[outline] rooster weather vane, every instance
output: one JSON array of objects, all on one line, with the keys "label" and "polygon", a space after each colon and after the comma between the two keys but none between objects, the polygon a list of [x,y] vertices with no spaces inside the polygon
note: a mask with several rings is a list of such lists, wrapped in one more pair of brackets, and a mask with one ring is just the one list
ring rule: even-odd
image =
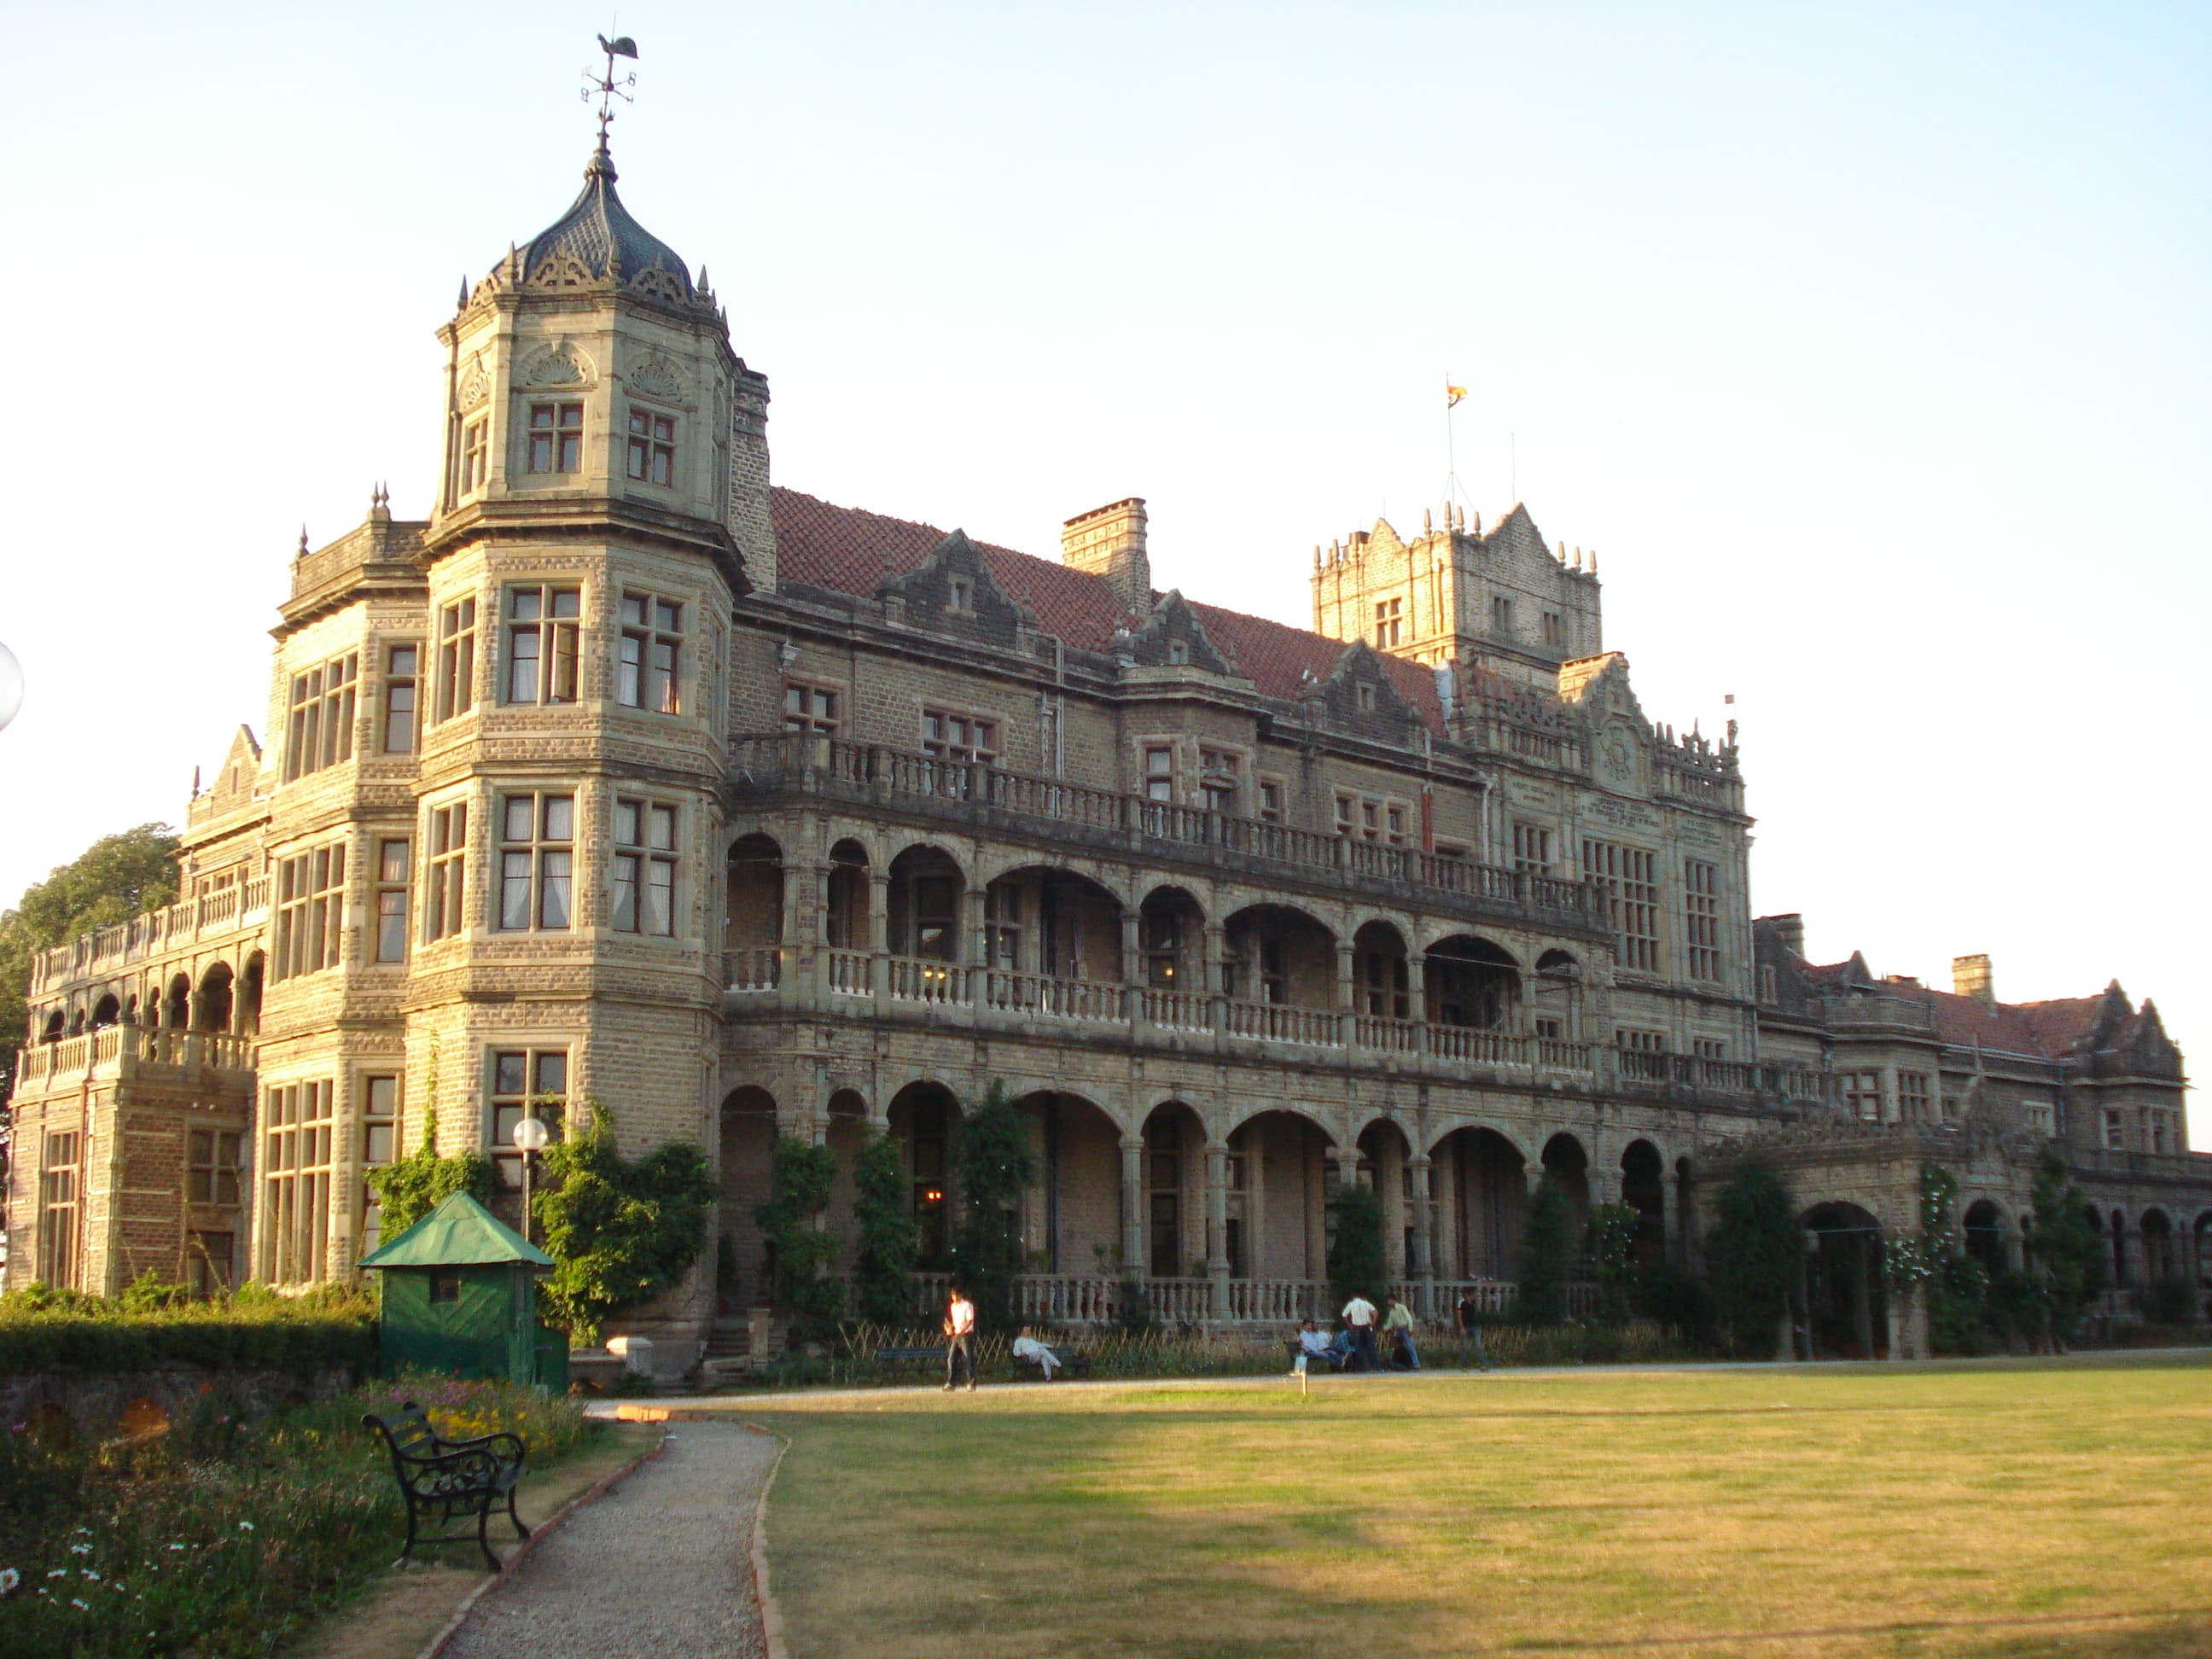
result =
[{"label": "rooster weather vane", "polygon": [[608,128],[615,114],[611,105],[617,98],[626,103],[634,103],[636,76],[633,70],[618,82],[615,75],[615,58],[626,58],[635,62],[639,55],[633,38],[619,35],[611,40],[602,33],[595,38],[606,59],[603,73],[586,69],[581,98],[587,105],[596,94],[599,100],[599,135],[600,149],[605,149]]}]

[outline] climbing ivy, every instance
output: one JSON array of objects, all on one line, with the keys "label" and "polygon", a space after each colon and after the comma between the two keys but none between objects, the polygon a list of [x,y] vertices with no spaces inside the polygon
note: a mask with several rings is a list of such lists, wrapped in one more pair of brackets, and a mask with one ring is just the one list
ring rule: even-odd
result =
[{"label": "climbing ivy", "polygon": [[615,1312],[645,1302],[679,1281],[704,1248],[707,1220],[718,1192],[704,1152],[696,1145],[671,1142],[634,1161],[623,1158],[615,1149],[613,1113],[595,1101],[565,1139],[554,1143],[544,1154],[545,1188],[534,1196],[532,1208],[544,1230],[544,1246],[556,1264],[540,1296],[549,1317],[580,1342],[594,1341],[604,1322]]},{"label": "climbing ivy", "polygon": [[827,1335],[842,1311],[843,1286],[833,1275],[837,1248],[836,1238],[823,1225],[835,1175],[835,1155],[829,1147],[786,1135],[777,1140],[771,1159],[769,1200],[756,1208],[756,1218],[774,1249],[775,1302],[792,1318],[793,1334],[804,1339]]},{"label": "climbing ivy", "polygon": [[853,1164],[856,1243],[854,1274],[856,1309],[861,1319],[886,1325],[904,1325],[914,1319],[914,1269],[919,1247],[919,1228],[912,1215],[907,1170],[900,1145],[885,1134],[874,1134],[859,1149]]},{"label": "climbing ivy", "polygon": [[434,1106],[425,1113],[422,1138],[416,1150],[386,1166],[365,1170],[364,1180],[377,1194],[380,1208],[379,1238],[386,1243],[397,1237],[453,1193],[465,1193],[487,1206],[496,1193],[496,1178],[492,1159],[481,1152],[465,1151],[441,1157],[436,1152],[437,1115]]},{"label": "climbing ivy", "polygon": [[2039,1155],[2031,1196],[2033,1256],[2050,1334],[2061,1342],[2072,1335],[2086,1306],[2106,1285],[2106,1261],[2103,1243],[2085,1214],[2087,1200],[2055,1142],[2045,1146]]}]

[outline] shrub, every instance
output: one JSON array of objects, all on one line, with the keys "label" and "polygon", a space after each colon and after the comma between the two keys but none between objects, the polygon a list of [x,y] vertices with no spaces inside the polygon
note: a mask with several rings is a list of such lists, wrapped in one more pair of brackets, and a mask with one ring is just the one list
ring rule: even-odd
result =
[{"label": "shrub", "polygon": [[258,1286],[244,1287],[234,1297],[209,1301],[180,1300],[155,1295],[141,1282],[137,1295],[110,1299],[52,1289],[36,1283],[0,1297],[0,1375],[36,1372],[92,1373],[143,1370],[165,1364],[186,1364],[217,1370],[283,1371],[305,1378],[332,1366],[362,1373],[376,1364],[377,1342],[374,1300],[363,1289],[331,1287],[297,1297],[276,1296]]},{"label": "shrub", "polygon": [[1643,1220],[1640,1211],[1623,1202],[1597,1206],[1591,1211],[1585,1229],[1585,1251],[1600,1291],[1600,1316],[1616,1322],[1628,1315],[1632,1281],[1629,1253]]},{"label": "shrub", "polygon": [[2087,1201],[2055,1142],[2045,1146],[2039,1155],[2031,1196],[2033,1261],[2044,1285],[2045,1305],[2053,1334],[2062,1340],[2072,1335],[2084,1309],[2105,1286],[2106,1269],[2104,1243],[2085,1213]]},{"label": "shrub", "polygon": [[900,1146],[886,1135],[874,1134],[861,1147],[854,1159],[854,1211],[856,1234],[854,1280],[858,1312],[863,1319],[892,1325],[911,1316],[914,1291],[913,1271],[919,1246],[919,1230],[911,1212],[911,1196]]},{"label": "shrub", "polygon": [[1342,1307],[1356,1294],[1380,1304],[1388,1275],[1382,1235],[1382,1218],[1380,1200],[1371,1188],[1355,1182],[1340,1187],[1328,1202],[1336,1224],[1334,1237],[1329,1247],[1326,1266],[1334,1305]]},{"label": "shrub", "polygon": [[979,1328],[987,1333],[1012,1330],[1013,1324],[1013,1281],[1022,1268],[1018,1234],[1018,1205],[1036,1171],[1026,1126],[1000,1083],[993,1083],[984,1103],[960,1123],[956,1146],[957,1182],[963,1219],[952,1255],[955,1279],[975,1304]]},{"label": "shrub", "polygon": [[1572,1217],[1565,1192],[1547,1172],[1532,1195],[1524,1227],[1522,1255],[1513,1316],[1516,1323],[1538,1326],[1560,1323],[1566,1316],[1566,1285],[1572,1247]]},{"label": "shrub", "polygon": [[491,1158],[480,1152],[466,1151],[442,1157],[436,1152],[437,1115],[434,1106],[425,1114],[422,1139],[416,1151],[387,1165],[366,1170],[363,1177],[378,1195],[380,1210],[380,1239],[392,1241],[450,1196],[461,1192],[489,1206],[496,1191],[496,1176]]},{"label": "shrub", "polygon": [[2151,1324],[2176,1327],[2193,1324],[2197,1316],[2197,1292],[2188,1279],[2181,1274],[2166,1274],[2136,1290],[2133,1297],[2137,1312]]},{"label": "shrub", "polygon": [[837,1247],[836,1238],[820,1224],[828,1205],[836,1168],[835,1154],[828,1148],[785,1135],[777,1140],[771,1159],[769,1201],[757,1207],[755,1217],[775,1249],[776,1301],[793,1318],[794,1334],[804,1340],[819,1336],[833,1327],[842,1310],[844,1288],[832,1275]]},{"label": "shrub", "polygon": [[1742,1358],[1765,1358],[1773,1355],[1802,1247],[1795,1201],[1778,1170],[1762,1159],[1747,1158],[1739,1163],[1716,1196],[1716,1223],[1707,1240],[1706,1254],[1717,1316],[1726,1330],[1731,1351]]},{"label": "shrub", "polygon": [[1630,1310],[1636,1316],[1652,1322],[1686,1340],[1702,1341],[1708,1336],[1713,1324],[1712,1299],[1705,1282],[1673,1264],[1662,1261],[1648,1265],[1634,1280],[1630,1290]]},{"label": "shrub", "polygon": [[580,1342],[591,1342],[611,1314],[647,1300],[681,1279],[704,1248],[707,1216],[718,1192],[702,1148],[685,1143],[668,1144],[633,1162],[616,1152],[612,1114],[592,1102],[583,1121],[568,1139],[554,1143],[546,1152],[547,1188],[534,1196],[532,1209],[544,1229],[544,1247],[556,1264],[539,1298],[549,1319]]}]

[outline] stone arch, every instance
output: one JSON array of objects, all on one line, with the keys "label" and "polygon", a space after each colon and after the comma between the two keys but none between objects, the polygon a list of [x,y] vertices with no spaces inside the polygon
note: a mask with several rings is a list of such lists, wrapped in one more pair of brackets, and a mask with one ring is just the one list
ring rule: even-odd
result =
[{"label": "stone arch", "polygon": [[2144,1209],[2138,1222],[2143,1274],[2146,1284],[2152,1285],[2179,1274],[2179,1259],[2172,1220],[2162,1207],[2153,1206]]},{"label": "stone arch", "polygon": [[1187,886],[1167,883],[1150,889],[1139,903],[1139,982],[1150,990],[1199,995],[1205,990],[1203,965],[1206,909]]},{"label": "stone arch", "polygon": [[1534,973],[1528,982],[1530,1012],[1534,1034],[1542,1041],[1581,1042],[1583,1024],[1584,976],[1582,963],[1571,951],[1555,948],[1545,951],[1536,960]]},{"label": "stone arch", "polygon": [[1407,1276],[1416,1265],[1414,1204],[1426,1197],[1413,1191],[1413,1144],[1403,1125],[1391,1116],[1379,1115],[1369,1121],[1354,1139],[1359,1155],[1359,1178],[1375,1189],[1382,1212],[1383,1237],[1389,1278]]},{"label": "stone arch", "polygon": [[1425,951],[1425,1017],[1431,1025],[1488,1030],[1510,1030],[1519,1025],[1522,1000],[1520,963],[1511,952],[1483,936],[1462,933],[1439,939]]},{"label": "stone arch", "polygon": [[[771,836],[756,830],[732,839],[725,856],[724,948],[732,955],[727,984],[775,983],[773,972],[764,972],[786,936],[784,856],[780,843]],[[635,902],[644,904],[643,894]]]},{"label": "stone arch", "polygon": [[868,1102],[860,1091],[849,1086],[833,1089],[824,1104],[822,1122],[822,1140],[831,1151],[834,1164],[826,1225],[838,1241],[840,1267],[849,1269],[854,1262],[857,1235],[854,1161],[874,1133],[869,1119]]},{"label": "stone arch", "polygon": [[228,963],[217,960],[202,973],[198,988],[193,996],[192,1029],[200,1032],[220,1033],[228,1030],[234,1007],[234,973]]},{"label": "stone arch", "polygon": [[1206,1249],[1205,1204],[1206,1134],[1201,1115],[1186,1101],[1171,1098],[1158,1103],[1146,1115],[1139,1131],[1144,1141],[1141,1191],[1143,1195],[1145,1261],[1149,1275],[1156,1279],[1193,1276]]},{"label": "stone arch", "polygon": [[1452,1278],[1506,1280],[1517,1275],[1528,1200],[1527,1154],[1516,1142],[1494,1127],[1463,1126],[1441,1137],[1432,1156],[1449,1214],[1438,1230],[1438,1242]]},{"label": "stone arch", "polygon": [[767,1088],[749,1085],[732,1089],[725,1097],[720,1110],[718,1146],[720,1209],[717,1243],[715,1284],[717,1317],[742,1318],[748,1309],[772,1301],[775,1270],[772,1247],[759,1228],[755,1212],[769,1199],[770,1168],[778,1133],[777,1103]]},{"label": "stone arch", "polygon": [[240,1035],[249,1037],[258,1036],[263,1003],[266,969],[266,957],[261,951],[256,950],[249,954],[240,979],[238,1011],[234,1024]]},{"label": "stone arch", "polygon": [[1984,1196],[1967,1206],[1961,1217],[1961,1235],[1966,1254],[1975,1259],[1992,1278],[2007,1269],[2008,1252],[2006,1238],[2006,1220],[2002,1210],[1995,1200]]},{"label": "stone arch", "polygon": [[48,1014],[42,1030],[41,1041],[51,1043],[60,1041],[66,1033],[66,1015],[61,1008],[56,1008]]},{"label": "stone arch", "polygon": [[1887,1307],[1881,1275],[1883,1230],[1875,1217],[1857,1205],[1830,1200],[1813,1206],[1803,1212],[1801,1224],[1808,1234],[1804,1297],[1809,1343],[1815,1357],[1866,1358],[1883,1357],[1887,1352]]},{"label": "stone arch", "polygon": [[1222,928],[1226,994],[1233,1001],[1310,1009],[1328,1009],[1335,1004],[1337,934],[1318,916],[1303,906],[1271,900],[1245,905],[1225,918]]},{"label": "stone arch", "polygon": [[1111,1275],[1122,1246],[1121,1127],[1109,1110],[1085,1095],[1048,1089],[1030,1091],[1014,1103],[1029,1129],[1036,1175],[1024,1196],[1020,1220],[1024,1255],[1043,1273],[1054,1275]]},{"label": "stone arch", "polygon": [[103,994],[94,1005],[90,1014],[90,1028],[96,1030],[118,1024],[122,1014],[121,1006],[117,997],[111,992]]},{"label": "stone arch", "polygon": [[1541,1156],[1542,1169],[1567,1197],[1576,1238],[1579,1240],[1591,1209],[1590,1154],[1577,1134],[1564,1130],[1554,1133],[1547,1139]]},{"label": "stone arch", "polygon": [[[1021,975],[1118,987],[1122,980],[1121,956],[1123,898],[1112,887],[1085,872],[1058,864],[1017,859],[988,880],[984,888],[988,965],[998,975]],[[1022,989],[994,981],[990,994],[1003,1006],[1026,1006],[1018,993]]]},{"label": "stone arch", "polygon": [[179,970],[170,981],[164,1001],[161,1023],[165,1029],[182,1030],[189,1024],[191,994],[191,981],[188,975]]},{"label": "stone arch", "polygon": [[900,1144],[908,1180],[912,1212],[921,1235],[916,1263],[926,1270],[939,1271],[947,1265],[954,1235],[957,1194],[954,1189],[953,1139],[963,1112],[957,1093],[943,1081],[929,1079],[909,1082],[895,1094],[886,1111],[887,1133]]},{"label": "stone arch", "polygon": [[917,841],[905,847],[889,862],[889,952],[895,957],[946,963],[963,962],[968,953],[963,943],[969,884],[964,864],[957,856],[934,843]]},{"label": "stone arch", "polygon": [[1665,1164],[1662,1154],[1652,1141],[1640,1137],[1628,1143],[1620,1158],[1621,1202],[1638,1212],[1638,1224],[1629,1249],[1631,1264],[1639,1271],[1658,1265],[1667,1260]]},{"label": "stone arch", "polygon": [[1369,1017],[1404,1020],[1413,1018],[1410,988],[1411,959],[1406,933],[1392,921],[1378,918],[1363,921],[1352,933],[1354,997],[1358,1012]]},{"label": "stone arch", "polygon": [[876,945],[870,935],[872,863],[868,847],[860,839],[845,836],[833,843],[823,876],[823,940],[832,951],[869,951]]},{"label": "stone arch", "polygon": [[2114,1288],[2127,1288],[2133,1283],[2130,1275],[2131,1264],[2127,1245],[2127,1222],[2124,1210],[2115,1206],[2111,1211],[2109,1236],[2111,1243],[2112,1279]]}]

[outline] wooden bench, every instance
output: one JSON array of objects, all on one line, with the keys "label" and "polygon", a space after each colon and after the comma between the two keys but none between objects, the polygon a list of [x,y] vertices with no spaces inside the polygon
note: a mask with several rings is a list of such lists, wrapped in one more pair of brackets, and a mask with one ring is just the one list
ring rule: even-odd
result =
[{"label": "wooden bench", "polygon": [[[520,1437],[502,1432],[464,1441],[447,1441],[434,1433],[422,1408],[410,1400],[390,1419],[367,1413],[362,1422],[382,1435],[392,1455],[395,1475],[407,1509],[407,1538],[400,1560],[406,1561],[416,1544],[465,1543],[469,1535],[447,1531],[455,1516],[473,1513],[477,1518],[475,1540],[491,1571],[497,1571],[501,1565],[485,1537],[490,1513],[502,1503],[517,1534],[526,1540],[531,1533],[515,1512],[516,1491],[524,1472],[526,1449]],[[418,1517],[427,1517],[437,1510],[441,1535],[426,1537],[418,1534]]]}]

